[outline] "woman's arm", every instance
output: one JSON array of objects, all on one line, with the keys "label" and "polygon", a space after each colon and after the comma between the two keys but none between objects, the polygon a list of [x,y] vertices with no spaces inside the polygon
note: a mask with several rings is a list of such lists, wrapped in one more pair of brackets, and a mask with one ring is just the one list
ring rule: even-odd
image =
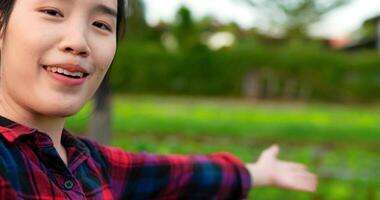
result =
[{"label": "woman's arm", "polygon": [[92,166],[97,167],[94,171],[99,171],[103,173],[100,177],[106,177],[106,182],[109,184],[115,199],[237,199],[244,199],[251,188],[251,177],[248,170],[242,162],[230,153],[217,153],[206,155],[157,155],[146,153],[139,153],[127,152],[117,147],[104,146],[83,137],[82,141],[86,143],[91,153],[91,159],[87,162],[93,162]]},{"label": "woman's arm", "polygon": [[[304,181],[297,182],[299,176],[307,175],[303,166],[282,161],[277,160],[278,147],[275,146],[263,152],[259,159],[256,163],[246,165],[229,153],[218,153],[207,155],[195,155],[191,156],[175,155],[156,155],[145,153],[133,153],[124,151],[120,148],[104,146],[83,138],[83,140],[91,150],[92,159],[100,169],[113,189],[113,193],[117,199],[132,199],[136,198],[141,199],[242,199],[247,197],[249,191],[252,187],[265,186],[270,186],[307,191],[311,191],[309,184]],[[313,180],[315,176],[306,177],[307,181]]]},{"label": "woman's arm", "polygon": [[252,179],[253,187],[263,187],[267,186],[293,190],[299,191],[312,192],[316,190],[318,182],[317,176],[307,170],[305,166],[301,164],[290,162],[278,160],[277,156],[279,152],[279,145],[274,145],[269,148],[263,151],[256,163],[250,163],[246,164],[246,166],[251,175]]}]

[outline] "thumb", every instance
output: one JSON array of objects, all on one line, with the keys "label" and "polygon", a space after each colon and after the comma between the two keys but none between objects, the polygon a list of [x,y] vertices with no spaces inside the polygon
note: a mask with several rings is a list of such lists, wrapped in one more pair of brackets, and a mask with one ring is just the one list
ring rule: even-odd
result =
[{"label": "thumb", "polygon": [[278,156],[280,149],[279,150],[279,145],[275,144],[274,144],[263,152],[263,156],[269,158],[276,158]]}]

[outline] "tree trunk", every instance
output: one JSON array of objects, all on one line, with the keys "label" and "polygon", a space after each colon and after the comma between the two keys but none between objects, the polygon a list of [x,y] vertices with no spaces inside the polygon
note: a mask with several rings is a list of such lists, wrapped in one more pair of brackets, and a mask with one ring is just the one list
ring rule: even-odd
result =
[{"label": "tree trunk", "polygon": [[260,71],[258,70],[251,70],[251,71],[247,73],[243,80],[242,87],[242,92],[244,97],[254,100],[258,100],[261,96],[261,88],[262,88],[260,76]]},{"label": "tree trunk", "polygon": [[296,99],[297,87],[297,81],[292,78],[288,78],[285,82],[283,91],[283,95],[284,99],[288,100],[292,100]]},{"label": "tree trunk", "polygon": [[93,112],[91,118],[89,130],[89,137],[96,140],[98,142],[105,145],[110,145],[111,139],[111,110],[110,91],[109,84],[106,78],[104,80],[98,89],[94,97],[94,103]]}]

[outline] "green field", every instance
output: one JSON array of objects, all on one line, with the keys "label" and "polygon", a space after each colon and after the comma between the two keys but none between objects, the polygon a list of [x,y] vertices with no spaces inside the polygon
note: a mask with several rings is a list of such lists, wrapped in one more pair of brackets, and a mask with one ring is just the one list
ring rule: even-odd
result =
[{"label": "green field", "polygon": [[[231,99],[207,99],[143,96],[118,96],[113,98],[113,145],[121,147],[129,151],[145,151],[156,153],[201,154],[224,151],[228,151],[247,162],[254,161],[262,150],[273,143],[278,143],[281,147],[280,158],[305,163],[320,177],[320,185],[316,194],[308,194],[272,189],[263,189],[251,190],[250,199],[261,200],[281,199],[298,200],[308,199],[313,200],[380,200],[380,157],[378,153],[380,149],[380,106],[346,106],[315,104],[253,103],[246,101]],[[67,127],[76,132],[85,134],[87,122],[91,114],[91,104],[88,104],[80,113],[68,120]]]}]

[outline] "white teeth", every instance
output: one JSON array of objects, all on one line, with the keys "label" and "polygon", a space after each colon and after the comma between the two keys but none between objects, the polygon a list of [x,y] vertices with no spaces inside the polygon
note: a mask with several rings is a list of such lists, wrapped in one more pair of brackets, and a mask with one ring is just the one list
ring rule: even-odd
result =
[{"label": "white teeth", "polygon": [[64,69],[50,66],[48,66],[46,67],[47,71],[50,71],[55,73],[58,72],[58,73],[68,75],[77,77],[82,78],[84,74],[81,72],[70,72]]},{"label": "white teeth", "polygon": [[70,75],[70,72],[66,71],[68,70],[63,70],[63,73],[66,75]]}]

